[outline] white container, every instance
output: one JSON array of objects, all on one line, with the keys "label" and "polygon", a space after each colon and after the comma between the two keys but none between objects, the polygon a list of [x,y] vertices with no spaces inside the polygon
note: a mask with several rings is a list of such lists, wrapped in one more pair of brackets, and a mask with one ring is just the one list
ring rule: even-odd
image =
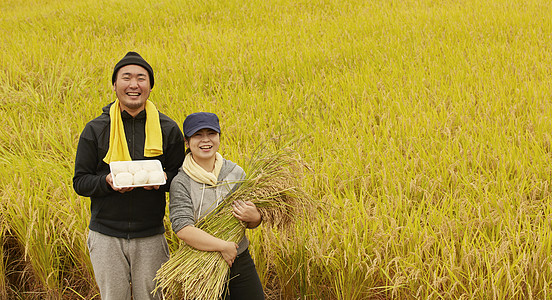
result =
[{"label": "white container", "polygon": [[[163,173],[162,163],[158,160],[138,160],[136,161],[115,161],[110,163],[110,169],[113,180],[113,186],[118,188],[135,187],[153,186],[158,185],[163,185],[166,183],[165,176],[158,176],[161,174],[157,173],[157,176],[151,176],[153,172],[159,172]],[[158,179],[152,182],[148,181],[147,183],[137,184],[127,182],[121,183],[117,182],[117,175],[121,173],[127,173],[130,175],[123,175],[120,177],[127,177],[127,179],[134,176],[134,173],[140,170],[146,170],[150,175],[150,177],[155,177]]]}]

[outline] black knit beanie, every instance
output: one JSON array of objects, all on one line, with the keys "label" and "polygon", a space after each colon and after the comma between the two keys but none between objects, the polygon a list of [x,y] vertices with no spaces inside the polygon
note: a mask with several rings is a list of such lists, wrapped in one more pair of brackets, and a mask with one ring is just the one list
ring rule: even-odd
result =
[{"label": "black knit beanie", "polygon": [[148,73],[150,81],[151,87],[152,89],[154,85],[154,76],[152,67],[136,52],[129,52],[115,65],[112,77],[112,84],[114,84],[116,80],[118,70],[124,66],[129,65],[138,65],[146,69]]}]

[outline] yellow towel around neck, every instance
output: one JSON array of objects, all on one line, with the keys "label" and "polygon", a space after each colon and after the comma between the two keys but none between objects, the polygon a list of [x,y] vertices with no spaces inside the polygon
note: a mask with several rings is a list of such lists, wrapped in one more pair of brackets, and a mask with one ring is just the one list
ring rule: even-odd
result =
[{"label": "yellow towel around neck", "polygon": [[[110,132],[109,149],[103,161],[108,164],[113,161],[128,161],[132,160],[129,152],[123,125],[118,98],[110,108]],[[144,157],[154,157],[163,154],[162,141],[162,133],[159,118],[159,113],[155,106],[151,101],[147,100],[145,107],[146,113],[145,134]]]},{"label": "yellow towel around neck", "polygon": [[193,158],[192,154],[190,153],[186,155],[182,167],[186,174],[190,176],[193,180],[200,183],[204,183],[210,185],[216,185],[218,181],[218,177],[220,173],[223,163],[223,157],[217,151],[215,159],[215,164],[213,172],[209,172],[202,168]]}]

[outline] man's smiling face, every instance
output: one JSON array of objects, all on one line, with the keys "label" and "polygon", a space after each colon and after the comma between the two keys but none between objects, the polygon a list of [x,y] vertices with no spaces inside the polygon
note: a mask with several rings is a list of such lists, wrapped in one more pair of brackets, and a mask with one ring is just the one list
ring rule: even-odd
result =
[{"label": "man's smiling face", "polygon": [[148,73],[146,69],[137,65],[128,65],[119,69],[116,80],[113,86],[114,91],[115,91],[120,103],[121,110],[125,110],[131,115],[135,116],[145,108],[146,101],[149,97],[151,87]]}]

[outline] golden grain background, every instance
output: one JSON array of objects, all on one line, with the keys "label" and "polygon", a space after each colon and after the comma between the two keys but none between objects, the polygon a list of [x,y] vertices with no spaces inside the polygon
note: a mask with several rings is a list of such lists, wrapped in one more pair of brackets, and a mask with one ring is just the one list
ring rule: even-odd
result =
[{"label": "golden grain background", "polygon": [[[115,99],[110,80],[114,64],[129,51],[137,51],[154,67],[156,83],[150,98],[160,110],[181,124],[187,114],[198,111],[212,111],[221,117],[224,156],[242,165],[260,143],[294,141],[293,147],[308,168],[297,174],[309,195],[319,204],[310,214],[298,214],[291,234],[262,228],[249,232],[252,250],[268,299],[552,299],[551,162],[552,144],[552,3],[547,1],[477,0],[456,1],[408,0],[252,0],[155,0],[4,0],[0,2],[0,262],[0,299],[99,299],[85,243],[89,216],[89,199],[76,196],[72,188],[73,164],[78,137],[86,122],[100,114],[102,107]],[[166,232],[173,249],[178,246],[173,234]]]}]

